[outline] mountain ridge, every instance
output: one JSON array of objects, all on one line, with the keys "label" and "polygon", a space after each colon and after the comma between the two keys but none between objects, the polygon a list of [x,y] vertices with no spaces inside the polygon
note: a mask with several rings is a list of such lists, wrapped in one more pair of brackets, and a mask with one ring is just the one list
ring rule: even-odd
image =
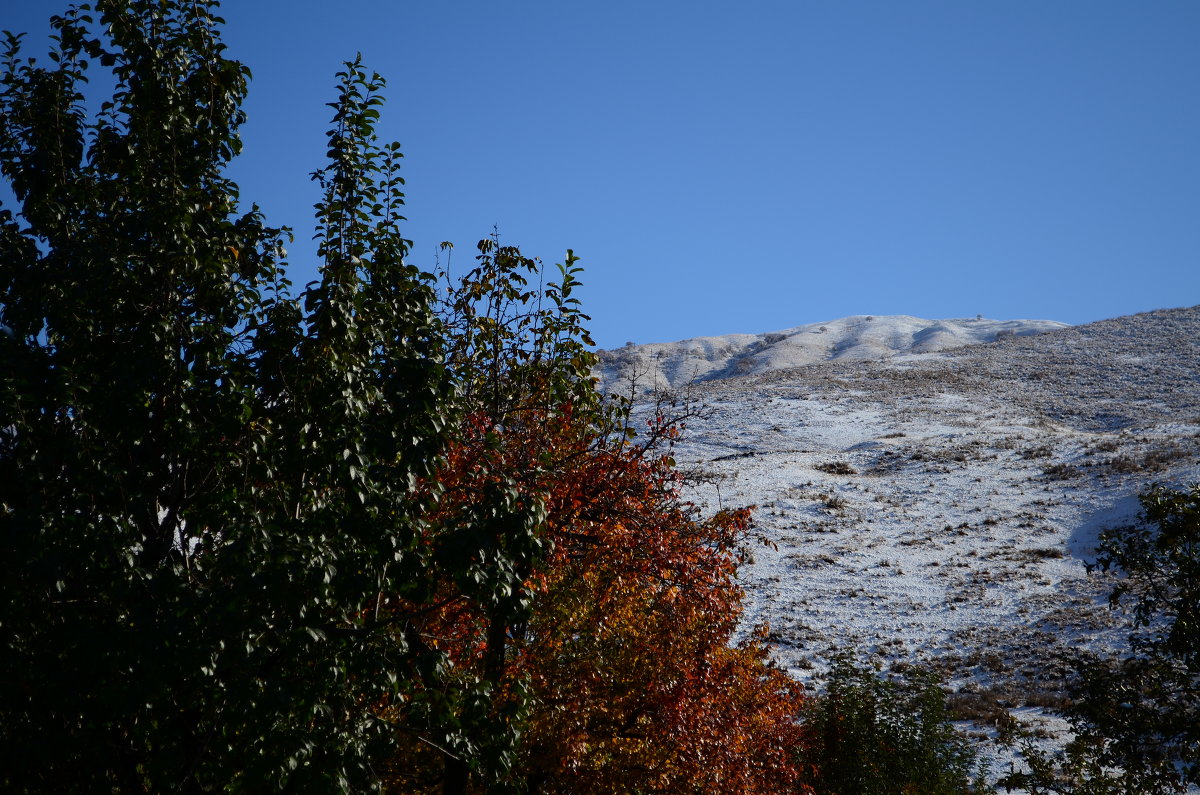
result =
[{"label": "mountain ridge", "polygon": [[1000,320],[981,318],[925,319],[907,315],[878,316],[858,315],[812,323],[772,332],[697,337],[668,343],[627,344],[624,348],[598,351],[597,374],[603,389],[612,390],[631,382],[640,383],[642,391],[656,387],[677,388],[687,383],[756,374],[833,360],[868,361],[914,354],[930,353],[1011,336],[1027,336],[1068,327],[1065,323],[1048,320]]}]

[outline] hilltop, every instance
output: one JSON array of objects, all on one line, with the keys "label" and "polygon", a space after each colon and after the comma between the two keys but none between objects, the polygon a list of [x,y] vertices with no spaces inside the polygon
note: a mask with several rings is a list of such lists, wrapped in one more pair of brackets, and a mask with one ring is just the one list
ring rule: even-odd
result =
[{"label": "hilltop", "polygon": [[904,315],[886,316],[858,315],[765,333],[699,337],[671,343],[629,344],[617,350],[601,351],[597,372],[604,387],[617,390],[634,378],[642,390],[658,387],[677,388],[691,382],[759,374],[827,361],[871,361],[909,354],[928,353],[1015,336],[1027,336],[1067,327],[1062,323],[1046,320],[943,319],[931,320]]}]

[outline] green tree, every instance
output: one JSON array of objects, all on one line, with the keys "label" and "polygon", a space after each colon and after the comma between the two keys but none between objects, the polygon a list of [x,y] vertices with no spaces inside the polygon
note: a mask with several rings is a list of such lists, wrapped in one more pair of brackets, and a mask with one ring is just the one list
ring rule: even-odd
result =
[{"label": "green tree", "polygon": [[[316,173],[325,194],[317,209],[321,278],[293,298],[282,273],[286,231],[269,227],[256,207],[241,213],[237,188],[222,173],[237,149],[248,70],[224,55],[214,1],[102,0],[53,18],[54,46],[46,67],[21,56],[19,35],[6,34],[0,105],[0,168],[19,204],[0,213],[0,564],[6,598],[0,606],[0,744],[19,764],[0,769],[5,791],[345,791],[371,788],[399,729],[420,737],[469,770],[504,764],[485,751],[511,743],[514,729],[469,719],[488,682],[456,672],[449,657],[423,641],[413,626],[443,579],[464,580],[448,566],[473,559],[468,548],[455,560],[436,559],[424,508],[438,495],[422,483],[434,467],[455,409],[430,277],[404,261],[398,147],[378,145],[374,132],[383,82],[354,61],[340,74],[327,167]],[[116,90],[93,117],[84,102],[85,73],[96,66],[110,71]],[[494,600],[510,583],[492,580],[461,598]],[[504,531],[533,536],[539,515],[533,508]],[[407,610],[381,611],[384,595],[406,601]]]},{"label": "green tree", "polygon": [[1138,522],[1102,534],[1098,564],[1103,570],[1117,569],[1125,575],[1109,597],[1114,605],[1129,600],[1138,631],[1130,637],[1131,656],[1122,662],[1115,680],[1103,674],[1086,678],[1075,712],[1079,727],[1099,733],[1110,740],[1109,758],[1127,769],[1165,765],[1175,770],[1183,781],[1200,786],[1200,483],[1179,491],[1156,484],[1140,496],[1142,511]]},{"label": "green tree", "polygon": [[1036,793],[1167,793],[1187,791],[1189,785],[1200,785],[1200,483],[1180,491],[1155,484],[1139,496],[1142,509],[1137,522],[1102,532],[1096,567],[1123,575],[1109,597],[1114,607],[1128,601],[1136,628],[1130,637],[1130,653],[1122,659],[1086,659],[1080,666],[1066,714],[1077,736],[1062,753],[1050,755],[1027,743],[1025,750],[1031,770],[1006,777],[1006,784]]},{"label": "green tree", "polygon": [[918,793],[930,795],[991,791],[982,780],[984,772],[966,739],[955,731],[942,687],[934,673],[916,668],[901,678],[886,677],[844,655],[836,656],[823,692],[811,699],[804,716],[809,742],[799,750],[801,763],[811,773],[805,782],[818,795],[890,795],[894,793]]},{"label": "green tree", "polygon": [[1111,595],[1113,605],[1129,600],[1138,631],[1130,636],[1131,655],[1113,667],[1091,667],[1086,670],[1071,713],[1077,732],[1104,739],[1103,762],[1120,767],[1146,792],[1183,789],[1185,784],[1200,785],[1200,484],[1179,491],[1156,484],[1140,496],[1142,511],[1138,522],[1102,534],[1098,564],[1103,570],[1118,569],[1124,576]]},{"label": "green tree", "polygon": [[[153,3],[98,5],[95,20],[107,35],[94,38],[92,11],[84,6],[52,20],[56,42],[48,68],[20,58],[18,37],[7,34],[0,113],[0,167],[19,201],[19,213],[4,210],[0,286],[4,325],[2,492],[5,644],[1,671],[5,748],[27,763],[0,772],[9,786],[33,789],[185,787],[206,775],[199,758],[217,755],[216,715],[224,711],[224,648],[244,650],[242,632],[220,624],[225,615],[250,625],[250,616],[210,592],[227,585],[213,576],[202,545],[235,541],[239,478],[229,478],[248,454],[247,419],[256,411],[250,329],[262,322],[263,294],[279,281],[280,238],[255,210],[238,216],[236,189],[220,173],[236,149],[247,71],[223,56],[214,31],[217,21],[205,4],[187,12]],[[82,90],[89,65],[110,68],[117,88],[93,120],[86,114]]]}]

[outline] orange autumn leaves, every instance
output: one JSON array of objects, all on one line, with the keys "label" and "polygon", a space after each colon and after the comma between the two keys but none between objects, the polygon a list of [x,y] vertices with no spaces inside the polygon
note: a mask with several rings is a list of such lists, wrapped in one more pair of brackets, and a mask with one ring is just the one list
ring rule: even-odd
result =
[{"label": "orange autumn leaves", "polygon": [[385,776],[388,792],[452,795],[505,791],[536,793],[801,793],[795,754],[805,740],[798,718],[804,701],[799,685],[770,663],[762,632],[735,642],[743,595],[735,580],[751,517],[742,509],[704,518],[679,495],[680,478],[668,453],[680,427],[659,410],[641,438],[628,433],[629,405],[600,396],[589,373],[595,360],[576,293],[580,269],[571,251],[551,282],[539,263],[492,239],[481,241],[475,267],[453,284],[447,276],[440,317],[447,341],[445,356],[459,406],[438,471],[422,484],[422,536],[429,586],[407,601],[387,600],[385,622],[397,628],[407,656],[419,660],[411,686],[375,709],[395,726],[400,745]]},{"label": "orange autumn leaves", "polygon": [[[481,411],[467,417],[438,480],[441,522],[452,523],[481,496],[507,490],[524,509],[541,515],[541,555],[526,571],[508,572],[516,586],[508,597],[529,603],[528,619],[515,625],[496,626],[503,613],[472,599],[453,599],[421,621],[421,631],[463,667],[494,681],[492,713],[524,724],[510,772],[511,782],[529,791],[551,793],[690,792],[776,793],[795,790],[794,751],[803,739],[797,718],[803,699],[798,685],[769,662],[761,633],[731,645],[741,610],[742,592],[734,579],[749,520],[748,511],[726,511],[702,520],[678,495],[678,475],[667,455],[606,430],[602,411],[564,405],[507,412],[503,424]],[[664,425],[654,437],[671,436],[672,428]],[[499,536],[485,545],[504,546]]]}]

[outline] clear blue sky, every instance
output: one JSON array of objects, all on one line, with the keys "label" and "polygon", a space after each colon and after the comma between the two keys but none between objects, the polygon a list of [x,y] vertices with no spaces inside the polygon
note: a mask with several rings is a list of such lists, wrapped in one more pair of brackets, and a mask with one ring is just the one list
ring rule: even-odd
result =
[{"label": "clear blue sky", "polygon": [[[853,314],[1056,319],[1076,323],[1151,309],[1200,303],[1200,3],[1193,0],[856,0],[531,2],[230,0],[222,6],[230,52],[254,72],[243,155],[234,171],[246,198],[259,202],[272,222],[297,227],[293,281],[313,278],[308,231],[315,192],[306,175],[320,165],[335,71],[357,52],[390,82],[381,133],[405,148],[409,226],[417,263],[431,267],[439,241],[453,241],[459,269],[493,226],[526,253],[555,263],[571,246],[585,265],[583,298],[600,347],[735,332],[761,332]],[[38,44],[60,2],[8,0],[0,27],[30,32]]]}]

